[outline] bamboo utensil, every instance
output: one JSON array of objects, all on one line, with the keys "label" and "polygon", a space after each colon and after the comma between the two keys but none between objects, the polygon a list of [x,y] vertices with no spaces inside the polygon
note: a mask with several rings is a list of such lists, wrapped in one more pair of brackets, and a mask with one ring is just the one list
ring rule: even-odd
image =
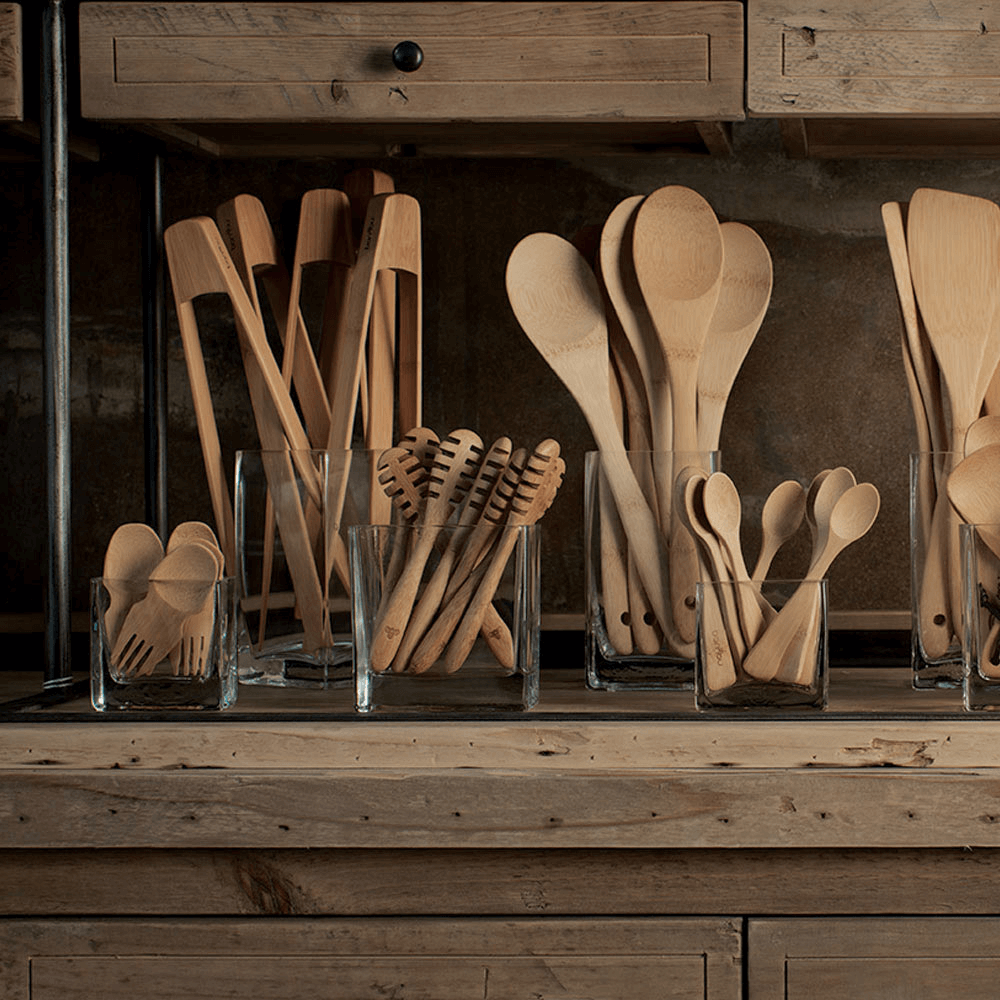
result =
[{"label": "bamboo utensil", "polygon": [[127,523],[119,526],[112,535],[105,553],[103,568],[103,581],[109,595],[109,605],[104,614],[104,630],[109,644],[114,647],[122,624],[131,607],[147,594],[149,575],[164,557],[164,550],[160,538],[150,526],[142,523]]},{"label": "bamboo utensil", "polygon": [[994,414],[981,417],[972,423],[967,430],[964,442],[963,454],[966,458],[974,452],[991,445],[1000,444],[1000,414]]},{"label": "bamboo utensil", "polygon": [[[967,427],[980,415],[986,391],[1000,360],[1000,339],[995,336],[1000,310],[1000,207],[986,199],[925,188],[917,190],[911,198],[908,216],[908,245],[914,290],[950,404],[951,451],[961,453]],[[947,501],[940,495],[934,509],[924,579],[921,589],[920,632],[926,654],[932,659],[945,654],[956,631],[955,609],[961,605],[955,589],[960,578],[958,563],[957,522]]]},{"label": "bamboo utensil", "polygon": [[506,275],[507,295],[521,327],[578,403],[594,435],[615,501],[650,605],[664,631],[670,626],[669,609],[665,588],[667,574],[657,522],[628,462],[621,435],[617,432],[607,389],[609,378],[607,336],[604,306],[595,276],[579,252],[569,242],[553,234],[539,233],[522,238],[509,257]]},{"label": "bamboo utensil", "polygon": [[788,480],[781,483],[772,490],[765,502],[761,517],[761,542],[758,557],[750,578],[758,584],[765,579],[775,555],[782,545],[797,533],[805,517],[806,507],[806,492],[798,481]]},{"label": "bamboo utensil", "polygon": [[[766,681],[775,678],[788,683],[799,684],[807,682],[806,671],[815,669],[815,663],[802,655],[803,637],[807,634],[816,609],[812,599],[815,591],[805,585],[800,585],[768,626],[759,640],[748,652],[743,664],[746,673],[759,680]],[[829,528],[822,546],[812,559],[804,583],[820,580],[826,576],[833,561],[847,546],[857,541],[869,531],[877,516],[880,505],[879,491],[870,483],[862,483],[851,487],[841,495],[834,505],[829,518]]]},{"label": "bamboo utensil", "polygon": [[217,559],[210,550],[197,543],[181,545],[165,556],[150,574],[147,595],[130,609],[111,652],[111,667],[123,675],[151,673],[157,664],[165,660],[180,640],[183,622],[202,608],[217,579]]},{"label": "bamboo utensil", "polygon": [[709,326],[697,373],[697,429],[699,450],[705,452],[718,451],[722,423],[731,390],[746,356],[756,337],[770,302],[773,280],[773,268],[770,254],[763,241],[753,229],[739,222],[727,222],[720,225],[724,258],[719,296]]},{"label": "bamboo utensil", "polygon": [[[372,663],[374,671],[381,672],[390,666],[402,640],[425,565],[441,527],[449,521],[453,510],[462,502],[471,486],[482,455],[482,441],[473,431],[459,430],[449,435],[441,444],[430,473],[426,498],[420,516],[420,524],[415,543],[402,573],[379,616],[372,648]],[[406,664],[399,664],[395,669],[403,669]]]},{"label": "bamboo utensil", "polygon": [[[217,616],[214,587],[208,593],[201,607],[182,621],[178,643],[169,654],[168,658],[175,675],[186,676],[203,676],[207,673],[212,640],[215,631]],[[197,544],[209,551],[215,559],[216,569],[215,583],[219,582],[224,576],[224,560],[217,546],[203,539],[182,544]]]}]

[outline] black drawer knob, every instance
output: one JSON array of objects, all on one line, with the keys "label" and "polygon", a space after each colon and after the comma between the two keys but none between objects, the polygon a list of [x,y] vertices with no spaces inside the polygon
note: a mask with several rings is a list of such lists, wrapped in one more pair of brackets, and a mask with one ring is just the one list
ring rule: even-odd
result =
[{"label": "black drawer knob", "polygon": [[419,45],[412,41],[402,41],[395,46],[392,52],[392,60],[394,67],[400,71],[410,73],[419,69],[423,61],[423,53]]}]

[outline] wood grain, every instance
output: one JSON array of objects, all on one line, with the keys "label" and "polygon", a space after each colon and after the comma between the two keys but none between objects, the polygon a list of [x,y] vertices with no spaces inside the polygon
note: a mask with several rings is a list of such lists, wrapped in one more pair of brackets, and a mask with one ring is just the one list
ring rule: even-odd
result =
[{"label": "wood grain", "polygon": [[13,3],[0,3],[0,122],[23,122],[23,70],[21,12],[21,5]]}]

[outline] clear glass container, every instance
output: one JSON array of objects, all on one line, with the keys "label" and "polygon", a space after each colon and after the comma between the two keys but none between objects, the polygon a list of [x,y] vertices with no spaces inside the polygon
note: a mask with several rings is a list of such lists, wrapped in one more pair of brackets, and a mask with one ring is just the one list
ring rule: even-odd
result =
[{"label": "clear glass container", "polygon": [[236,552],[240,623],[238,640],[239,674],[241,683],[310,688],[350,686],[353,679],[353,653],[347,529],[353,525],[391,521],[391,503],[378,486],[375,472],[378,455],[373,451],[274,451],[246,450],[237,454],[235,498]]},{"label": "clear glass container", "polygon": [[91,698],[97,711],[170,709],[219,710],[229,708],[236,702],[238,686],[236,659],[236,590],[234,578],[226,577],[198,590],[196,611],[175,598],[175,588],[191,588],[188,581],[156,581],[141,595],[129,593],[130,585],[97,577],[90,581],[91,620],[90,645]]},{"label": "clear glass container", "polygon": [[728,580],[699,582],[697,589],[696,705],[700,709],[825,709],[828,692],[827,580],[766,580],[760,584]]},{"label": "clear glass container", "polygon": [[[608,477],[608,461],[596,450],[585,455],[585,597],[586,682],[589,688],[605,690],[685,690],[694,687],[695,635],[695,584],[699,576],[696,546],[688,530],[672,511],[674,482],[685,468],[695,467],[711,474],[719,469],[719,452],[627,452],[627,464],[658,526],[659,553],[630,543],[629,533],[619,513]],[[661,578],[661,616],[657,615],[642,580],[639,559],[646,559],[647,574],[657,572]],[[671,600],[672,590],[683,593],[677,601]]]},{"label": "clear glass container", "polygon": [[947,476],[962,456],[955,452],[919,452],[911,455],[909,504],[910,524],[911,610],[911,659],[914,688],[956,688],[962,686],[964,673],[961,630],[962,606],[962,574],[959,530],[960,520],[949,502],[946,491]]},{"label": "clear glass container", "polygon": [[528,710],[537,703],[539,682],[540,586],[540,526],[497,527],[489,537],[475,536],[466,527],[397,525],[353,527],[349,532],[353,588],[356,708],[360,711],[496,712]]},{"label": "clear glass container", "polygon": [[979,525],[961,524],[960,528],[964,574],[963,598],[964,606],[962,626],[964,668],[964,703],[968,710],[1000,711],[1000,524]]}]

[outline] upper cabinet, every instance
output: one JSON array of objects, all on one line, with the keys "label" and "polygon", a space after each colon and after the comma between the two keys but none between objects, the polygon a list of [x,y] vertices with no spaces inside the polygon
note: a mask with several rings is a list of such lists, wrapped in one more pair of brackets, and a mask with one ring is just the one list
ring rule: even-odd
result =
[{"label": "upper cabinet", "polygon": [[896,0],[887,4],[864,0],[747,0],[747,107],[751,116],[780,119],[787,152],[800,156],[1000,156],[1000,5],[994,2]]},{"label": "upper cabinet", "polygon": [[729,124],[744,118],[744,4],[727,0],[666,3],[412,2],[400,3],[192,3],[86,2],[80,5],[81,110],[84,118],[130,123],[217,156],[290,155],[383,155],[396,153],[499,154],[656,150],[726,153],[730,147]]}]

